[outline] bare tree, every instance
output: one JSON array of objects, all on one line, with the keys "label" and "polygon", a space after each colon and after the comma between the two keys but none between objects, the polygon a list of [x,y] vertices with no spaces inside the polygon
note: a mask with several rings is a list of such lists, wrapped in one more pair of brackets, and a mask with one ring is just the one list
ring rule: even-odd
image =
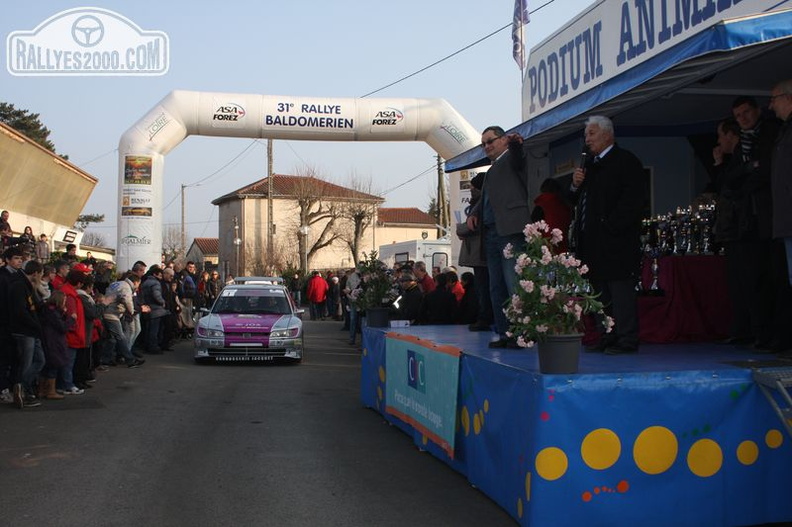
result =
[{"label": "bare tree", "polygon": [[350,195],[346,201],[339,206],[339,218],[345,220],[343,226],[339,231],[339,237],[347,246],[351,253],[354,264],[358,264],[363,237],[366,231],[373,223],[376,217],[376,207],[385,200],[380,197],[379,201],[358,198],[357,193],[362,193],[375,196],[371,177],[363,178],[353,172],[349,177],[346,187],[355,193]]},{"label": "bare tree", "polygon": [[181,241],[181,231],[179,227],[175,225],[168,225],[163,229],[162,244],[162,253],[165,258],[165,262],[169,262],[178,260],[184,257]]},{"label": "bare tree", "polygon": [[[293,187],[293,198],[296,203],[296,214],[299,251],[303,271],[307,272],[312,256],[323,248],[332,244],[339,236],[335,229],[339,216],[339,209],[337,200],[329,199],[328,192],[328,182],[320,177],[315,167],[305,166],[295,171],[298,180]],[[301,233],[302,227],[308,227],[310,234],[306,236]],[[313,240],[311,244],[309,237]]]},{"label": "bare tree", "polygon": [[258,251],[252,242],[247,242],[245,246],[245,253],[247,256],[245,260],[245,274],[249,276],[280,276],[284,270],[295,264],[289,261],[285,249],[278,243],[273,244],[272,259],[270,260],[267,252]]},{"label": "bare tree", "polygon": [[94,247],[107,247],[107,242],[105,236],[102,234],[90,231],[84,233],[81,243],[82,245],[86,245]]}]

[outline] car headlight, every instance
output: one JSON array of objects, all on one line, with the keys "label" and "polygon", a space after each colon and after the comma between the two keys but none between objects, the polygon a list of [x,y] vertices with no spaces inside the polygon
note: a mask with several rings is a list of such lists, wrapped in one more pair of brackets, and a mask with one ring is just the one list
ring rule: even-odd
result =
[{"label": "car headlight", "polygon": [[297,328],[288,328],[282,329],[272,330],[270,334],[270,338],[288,338],[297,336],[299,329]]},{"label": "car headlight", "polygon": [[200,326],[197,329],[197,334],[200,336],[214,338],[223,338],[225,333],[221,330],[205,328]]}]

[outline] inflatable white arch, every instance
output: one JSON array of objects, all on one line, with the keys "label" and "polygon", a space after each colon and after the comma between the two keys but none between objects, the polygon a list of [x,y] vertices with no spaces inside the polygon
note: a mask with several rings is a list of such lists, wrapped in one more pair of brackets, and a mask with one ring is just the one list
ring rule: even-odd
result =
[{"label": "inflatable white arch", "polygon": [[[160,262],[162,241],[162,198],[164,156],[189,135],[305,140],[350,141],[424,141],[445,159],[449,159],[477,145],[481,135],[443,99],[378,99],[324,98],[246,94],[173,91],[122,135],[119,145],[119,204],[117,264],[120,270],[129,269],[137,259],[152,264]],[[452,192],[459,187],[452,184]]]}]

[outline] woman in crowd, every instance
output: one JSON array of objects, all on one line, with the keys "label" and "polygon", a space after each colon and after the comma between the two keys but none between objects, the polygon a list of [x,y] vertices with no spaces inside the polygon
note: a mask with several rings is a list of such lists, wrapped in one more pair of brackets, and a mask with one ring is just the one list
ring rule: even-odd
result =
[{"label": "woman in crowd", "polygon": [[41,372],[41,377],[39,381],[39,396],[51,400],[63,399],[64,396],[56,392],[56,379],[66,377],[65,369],[69,367],[69,353],[66,338],[66,333],[75,323],[75,319],[68,314],[66,306],[66,297],[62,291],[54,291],[49,297],[41,311],[42,323],[42,342],[45,353],[46,363]]},{"label": "woman in crowd", "polygon": [[209,291],[207,299],[208,301],[207,307],[211,306],[219,295],[225,284],[221,280],[219,272],[215,270],[216,271],[212,271],[210,279],[208,283],[208,289]]},{"label": "woman in crowd", "polygon": [[32,257],[35,253],[36,240],[31,227],[29,226],[25,226],[23,234],[19,238],[19,244],[23,251],[26,259]]}]

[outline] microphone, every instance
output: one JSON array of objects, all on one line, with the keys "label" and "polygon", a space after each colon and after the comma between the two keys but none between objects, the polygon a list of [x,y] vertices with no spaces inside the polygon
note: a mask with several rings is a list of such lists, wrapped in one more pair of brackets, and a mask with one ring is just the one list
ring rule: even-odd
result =
[{"label": "microphone", "polygon": [[587,155],[587,150],[583,150],[581,154],[580,164],[580,168],[584,169],[585,171],[585,166],[587,159],[588,153]]}]

